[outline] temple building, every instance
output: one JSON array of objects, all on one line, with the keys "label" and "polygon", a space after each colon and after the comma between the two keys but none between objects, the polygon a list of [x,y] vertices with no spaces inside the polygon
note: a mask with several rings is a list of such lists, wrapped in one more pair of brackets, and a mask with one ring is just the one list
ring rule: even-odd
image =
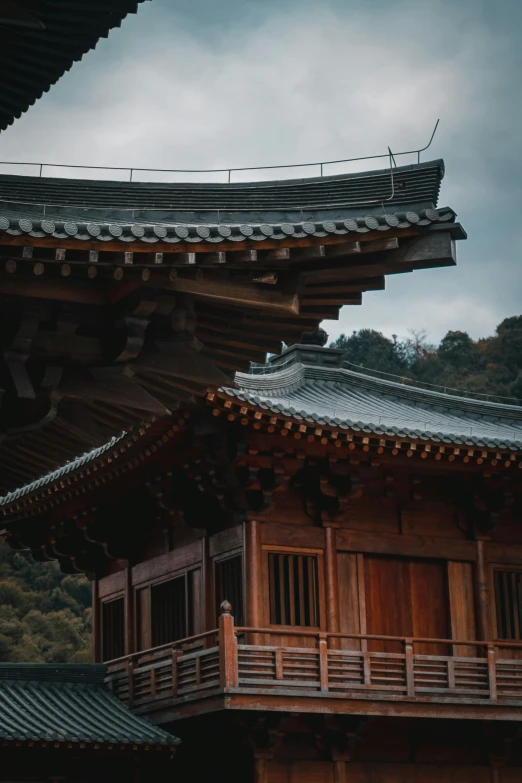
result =
[{"label": "temple building", "polygon": [[[413,163],[355,174],[247,183],[175,184],[79,180],[0,174],[0,535],[15,549],[29,549],[37,561],[57,561],[64,573],[87,573],[93,588],[93,665],[0,664],[0,781],[200,780],[305,783],[516,783],[522,774],[522,407],[420,386],[351,367],[318,330],[322,320],[337,319],[341,306],[361,304],[363,292],[384,289],[387,275],[456,264],[455,242],[466,237],[453,209],[437,204],[445,167],[442,161]],[[140,3],[129,0],[45,3],[14,0],[0,10],[0,131],[5,128]]]},{"label": "temple building", "polygon": [[85,571],[93,577],[94,659],[107,665],[107,686],[135,712],[182,740],[174,761],[177,775],[254,780],[258,783],[412,781],[513,783],[522,773],[522,745],[518,734],[522,702],[522,528],[522,412],[519,407],[416,387],[348,367],[339,350],[324,348],[312,333],[254,372],[236,374],[235,383],[209,390],[205,395],[119,439],[2,498],[2,533],[13,547],[29,547],[37,559],[58,559],[64,572]]}]

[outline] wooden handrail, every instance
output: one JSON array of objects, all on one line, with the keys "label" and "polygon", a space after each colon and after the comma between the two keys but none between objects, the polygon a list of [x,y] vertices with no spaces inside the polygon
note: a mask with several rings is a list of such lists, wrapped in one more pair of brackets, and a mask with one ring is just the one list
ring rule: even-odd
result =
[{"label": "wooden handrail", "polygon": [[[414,644],[441,644],[479,647],[493,645],[497,647],[511,647],[522,648],[522,641],[492,640],[484,641],[480,640],[440,639],[441,638],[396,636],[385,635],[326,632],[326,638],[342,638],[360,640],[397,642],[405,644],[407,640]],[[235,626],[235,633],[247,634],[254,633],[287,636],[302,636],[320,638],[323,632],[316,630],[311,630],[271,627],[255,627]]]}]

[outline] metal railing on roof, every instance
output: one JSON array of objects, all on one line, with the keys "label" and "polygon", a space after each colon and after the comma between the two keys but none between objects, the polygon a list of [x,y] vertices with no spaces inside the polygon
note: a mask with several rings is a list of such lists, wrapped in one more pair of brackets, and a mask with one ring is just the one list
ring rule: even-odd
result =
[{"label": "metal railing on roof", "polygon": [[387,152],[375,155],[355,157],[346,159],[294,164],[276,165],[249,167],[235,167],[212,169],[166,169],[108,166],[92,166],[76,164],[58,164],[34,162],[0,161],[0,166],[30,166],[37,167],[39,171],[38,177],[42,177],[44,168],[77,169],[102,171],[123,171],[129,173],[129,181],[133,182],[133,176],[135,172],[183,174],[218,174],[222,173],[228,175],[228,183],[231,183],[232,173],[239,172],[319,167],[320,177],[324,176],[324,167],[333,165],[388,158],[391,169],[396,166],[395,158],[408,155],[416,155],[418,164],[421,161],[421,153],[430,147],[438,127],[440,121],[438,118],[428,143],[423,147],[417,149],[398,152],[392,152],[389,146]]},{"label": "metal railing on roof", "polygon": [[[522,406],[522,400],[515,397],[501,396],[465,390],[461,390],[451,387],[427,383],[408,376],[401,376],[377,370],[343,360],[340,367],[371,377],[374,377],[415,388],[463,398],[472,399],[493,403],[517,406]],[[251,363],[248,374],[257,375],[269,375],[282,371],[291,365],[296,363],[295,356],[285,362],[261,364]]]},{"label": "metal railing on roof", "polygon": [[466,390],[461,390],[446,386],[432,384],[414,379],[408,376],[400,376],[372,369],[343,360],[342,365],[344,368],[349,369],[362,374],[380,378],[408,386],[436,392],[448,395],[485,401],[488,402],[520,406],[522,405],[522,400],[517,398],[483,393]]}]

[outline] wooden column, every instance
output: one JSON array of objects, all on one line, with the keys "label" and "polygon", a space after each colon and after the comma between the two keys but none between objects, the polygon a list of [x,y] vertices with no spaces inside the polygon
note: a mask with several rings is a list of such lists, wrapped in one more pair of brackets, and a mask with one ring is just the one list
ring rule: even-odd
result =
[{"label": "wooden column", "polygon": [[477,611],[477,635],[480,640],[491,640],[491,634],[490,607],[489,590],[486,565],[486,542],[482,540],[476,540],[477,554],[477,559],[475,571],[475,592]]},{"label": "wooden column", "polygon": [[[263,625],[263,597],[268,587],[263,585],[261,535],[261,527],[258,521],[253,520],[245,523],[244,530],[245,595],[246,625],[253,627],[259,627]],[[250,642],[256,644],[262,643],[258,637]]]},{"label": "wooden column", "polygon": [[93,663],[98,663],[102,661],[101,650],[101,633],[100,612],[99,589],[99,581],[95,578],[92,583],[92,657]]},{"label": "wooden column", "polygon": [[208,536],[204,536],[201,540],[202,574],[203,615],[203,632],[214,630],[217,626],[217,619],[215,616],[214,597],[213,582],[212,565],[209,548],[209,540]]},{"label": "wooden column", "polygon": [[129,562],[125,569],[125,600],[124,604],[125,620],[125,632],[124,643],[125,655],[129,655],[135,652],[134,614],[134,602],[132,578],[132,567]]},{"label": "wooden column", "polygon": [[268,783],[268,766],[267,759],[263,758],[254,758],[254,783]]},{"label": "wooden column", "polygon": [[[337,549],[337,538],[336,529],[331,526],[325,526],[325,584],[326,606],[326,628],[329,633],[340,633],[339,585],[338,572]],[[340,640],[336,639],[330,646],[336,648]]]}]

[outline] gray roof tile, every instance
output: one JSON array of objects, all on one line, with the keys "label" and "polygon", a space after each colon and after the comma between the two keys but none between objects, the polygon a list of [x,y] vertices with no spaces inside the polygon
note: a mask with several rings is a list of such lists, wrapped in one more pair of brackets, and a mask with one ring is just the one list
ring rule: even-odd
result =
[{"label": "gray roof tile", "polygon": [[97,743],[113,743],[128,745],[172,746],[180,743],[178,739],[135,714],[109,691],[103,683],[106,672],[105,665],[45,664],[18,664],[0,663],[0,739],[23,741],[39,741]]},{"label": "gray roof tile", "polygon": [[222,389],[229,395],[280,414],[314,423],[318,418],[344,429],[380,434],[457,444],[472,444],[481,447],[514,450],[522,448],[522,407],[463,398],[380,379],[339,367],[324,367],[302,364],[296,359],[292,364],[265,375],[236,373],[237,389]]}]

